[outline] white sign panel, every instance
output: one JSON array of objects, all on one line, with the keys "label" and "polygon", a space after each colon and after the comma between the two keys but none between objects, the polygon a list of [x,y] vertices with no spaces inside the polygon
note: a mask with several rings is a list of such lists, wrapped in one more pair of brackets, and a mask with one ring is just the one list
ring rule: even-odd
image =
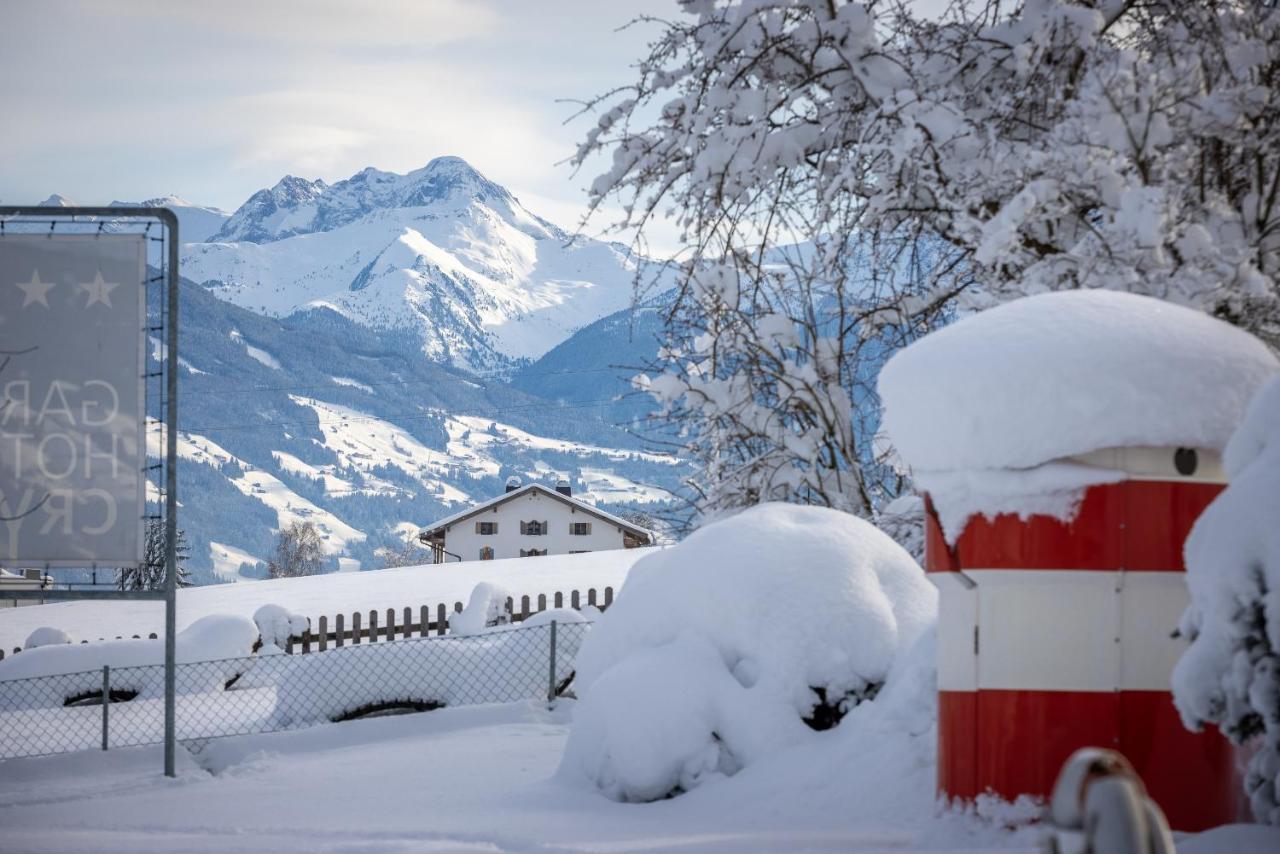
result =
[{"label": "white sign panel", "polygon": [[0,566],[134,566],[142,561],[142,522],[145,512],[143,468],[145,464],[143,390],[145,319],[145,241],[138,235],[8,235],[0,237]]}]

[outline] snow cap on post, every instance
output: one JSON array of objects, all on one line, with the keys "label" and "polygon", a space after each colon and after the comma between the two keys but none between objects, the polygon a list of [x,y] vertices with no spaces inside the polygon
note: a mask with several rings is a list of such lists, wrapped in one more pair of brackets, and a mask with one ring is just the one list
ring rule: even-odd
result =
[{"label": "snow cap on post", "polygon": [[965,318],[910,345],[887,361],[878,381],[885,410],[884,425],[901,457],[916,471],[1020,469],[1101,449],[1129,447],[1184,447],[1222,450],[1256,390],[1280,369],[1280,363],[1260,339],[1201,312],[1145,296],[1106,290],[1075,290],[1026,297]]}]

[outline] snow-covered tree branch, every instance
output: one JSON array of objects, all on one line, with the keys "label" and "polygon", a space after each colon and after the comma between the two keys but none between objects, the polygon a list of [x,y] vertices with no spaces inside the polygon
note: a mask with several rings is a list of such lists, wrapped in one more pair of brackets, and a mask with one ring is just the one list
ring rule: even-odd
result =
[{"label": "snow-covered tree branch", "polygon": [[771,498],[826,504],[868,515],[897,489],[892,470],[876,464],[873,376],[886,351],[946,320],[950,313],[1048,289],[1111,288],[1153,295],[1211,312],[1280,346],[1280,130],[1280,16],[1273,4],[1034,0],[1017,3],[957,0],[942,19],[925,19],[900,2],[688,0],[682,18],[665,24],[631,87],[606,94],[588,107],[600,115],[578,150],[577,163],[604,151],[613,165],[591,184],[592,204],[621,203],[621,227],[642,229],[658,216],[674,216],[687,247],[671,312],[662,367],[642,382],[687,429],[688,449],[703,466],[695,485],[704,512]]}]

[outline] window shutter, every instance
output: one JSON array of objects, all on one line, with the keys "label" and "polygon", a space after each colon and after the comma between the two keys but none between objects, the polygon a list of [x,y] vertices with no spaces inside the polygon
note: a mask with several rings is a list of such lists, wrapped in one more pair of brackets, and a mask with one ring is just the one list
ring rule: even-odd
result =
[{"label": "window shutter", "polygon": [[521,520],[520,525],[520,533],[523,535],[527,534],[527,523]]},{"label": "window shutter", "polygon": [[541,524],[540,533],[544,535],[549,534],[549,523],[547,520],[543,520]]},{"label": "window shutter", "polygon": [[499,523],[495,521],[490,523],[491,528],[490,529],[491,533],[496,535],[498,532]]},{"label": "window shutter", "polygon": [[588,521],[585,525],[587,535],[590,535],[592,531],[592,523]]},{"label": "window shutter", "polygon": [[482,534],[482,523],[478,521],[475,524],[475,534]]}]

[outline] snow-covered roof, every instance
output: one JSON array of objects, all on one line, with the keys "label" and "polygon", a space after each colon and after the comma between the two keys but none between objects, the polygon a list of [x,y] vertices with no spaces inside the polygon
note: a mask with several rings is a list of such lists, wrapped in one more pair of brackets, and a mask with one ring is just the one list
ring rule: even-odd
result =
[{"label": "snow-covered roof", "polygon": [[16,584],[22,582],[40,584],[50,580],[43,572],[37,577],[28,577],[24,572],[14,572],[6,569],[0,568],[0,583]]},{"label": "snow-covered roof", "polygon": [[603,520],[621,527],[650,541],[654,539],[652,532],[595,506],[537,483],[531,483],[502,494],[439,520],[423,528],[419,536],[443,533],[444,529],[477,514],[501,504],[532,492],[537,492],[559,501],[571,507],[593,515]]},{"label": "snow-covered roof", "polygon": [[1260,340],[1237,328],[1198,311],[1148,297],[1112,290],[1054,292],[1023,298],[965,318],[910,345],[890,359],[881,372],[878,385],[885,408],[884,425],[901,457],[917,472],[1024,468],[1101,449],[1139,446],[1223,449],[1255,391],[1280,370],[1280,362]]}]

